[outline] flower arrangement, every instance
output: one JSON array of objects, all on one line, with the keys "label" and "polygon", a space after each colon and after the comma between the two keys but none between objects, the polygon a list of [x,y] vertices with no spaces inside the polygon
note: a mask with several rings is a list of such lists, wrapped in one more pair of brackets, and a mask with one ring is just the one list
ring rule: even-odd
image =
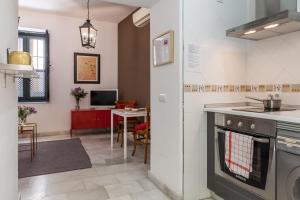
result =
[{"label": "flower arrangement", "polygon": [[74,96],[74,97],[76,101],[76,109],[80,109],[80,105],[79,104],[81,99],[85,98],[86,97],[88,93],[83,89],[80,87],[78,87],[71,90],[71,95]]},{"label": "flower arrangement", "polygon": [[19,122],[22,123],[26,123],[27,118],[29,115],[36,114],[37,112],[35,108],[34,107],[22,106],[18,106],[18,114]]}]

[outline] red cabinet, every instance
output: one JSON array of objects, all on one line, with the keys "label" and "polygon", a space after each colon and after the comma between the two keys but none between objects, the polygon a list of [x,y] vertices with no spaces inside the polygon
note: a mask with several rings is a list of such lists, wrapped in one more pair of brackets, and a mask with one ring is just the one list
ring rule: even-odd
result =
[{"label": "red cabinet", "polygon": [[108,109],[104,110],[95,110],[89,109],[91,110],[86,109],[88,110],[72,110],[71,113],[71,128],[70,133],[72,138],[72,134],[73,130],[86,129],[99,129],[101,128],[106,129],[111,128],[111,110]]},{"label": "red cabinet", "polygon": [[94,128],[111,128],[111,110],[98,110],[95,112],[96,116],[96,127]]}]

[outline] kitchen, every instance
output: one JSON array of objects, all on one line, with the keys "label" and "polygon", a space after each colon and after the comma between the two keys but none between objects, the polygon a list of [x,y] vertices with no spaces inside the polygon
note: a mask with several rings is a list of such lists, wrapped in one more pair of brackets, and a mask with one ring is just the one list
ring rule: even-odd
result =
[{"label": "kitchen", "polygon": [[[259,0],[245,1],[224,0],[224,1],[199,2],[193,1],[184,3],[184,25],[184,44],[186,50],[184,56],[184,106],[184,194],[186,199],[205,198],[211,196],[211,190],[215,199],[276,199],[280,200],[293,199],[299,199],[300,181],[299,143],[300,103],[298,54],[300,45],[298,23],[298,16],[295,12],[300,3],[296,1]],[[251,137],[253,151],[250,155],[251,172],[243,176],[234,173],[226,164],[226,143],[229,131]],[[271,93],[273,103],[282,100],[281,111],[271,110],[265,111],[263,102],[244,98],[248,96],[271,101]],[[293,11],[289,13],[280,12],[288,9]],[[254,21],[262,17],[269,17],[264,20]],[[295,17],[292,23],[286,24],[290,19]],[[252,22],[249,28],[244,24],[248,22]]]}]

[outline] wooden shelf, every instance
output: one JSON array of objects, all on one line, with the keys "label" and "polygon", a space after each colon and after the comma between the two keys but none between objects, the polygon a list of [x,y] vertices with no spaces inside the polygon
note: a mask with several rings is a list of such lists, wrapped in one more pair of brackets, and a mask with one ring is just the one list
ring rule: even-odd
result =
[{"label": "wooden shelf", "polygon": [[5,74],[5,76],[10,76],[16,78],[39,78],[39,77],[35,70],[34,71],[34,67],[30,65],[24,65],[6,64],[0,63],[0,73]]}]

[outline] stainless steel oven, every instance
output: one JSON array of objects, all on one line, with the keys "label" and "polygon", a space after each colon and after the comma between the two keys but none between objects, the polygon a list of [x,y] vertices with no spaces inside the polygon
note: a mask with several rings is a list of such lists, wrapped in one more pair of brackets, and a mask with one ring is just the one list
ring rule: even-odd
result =
[{"label": "stainless steel oven", "polygon": [[[216,114],[215,117],[215,168],[215,174],[224,178],[239,187],[257,195],[266,200],[276,200],[275,186],[275,163],[276,153],[275,149],[276,137],[276,122],[272,120],[261,119],[232,115],[220,114]],[[253,155],[252,166],[253,170],[249,173],[249,178],[245,178],[230,171],[225,163],[225,131],[232,131],[241,134],[253,136]]]}]

